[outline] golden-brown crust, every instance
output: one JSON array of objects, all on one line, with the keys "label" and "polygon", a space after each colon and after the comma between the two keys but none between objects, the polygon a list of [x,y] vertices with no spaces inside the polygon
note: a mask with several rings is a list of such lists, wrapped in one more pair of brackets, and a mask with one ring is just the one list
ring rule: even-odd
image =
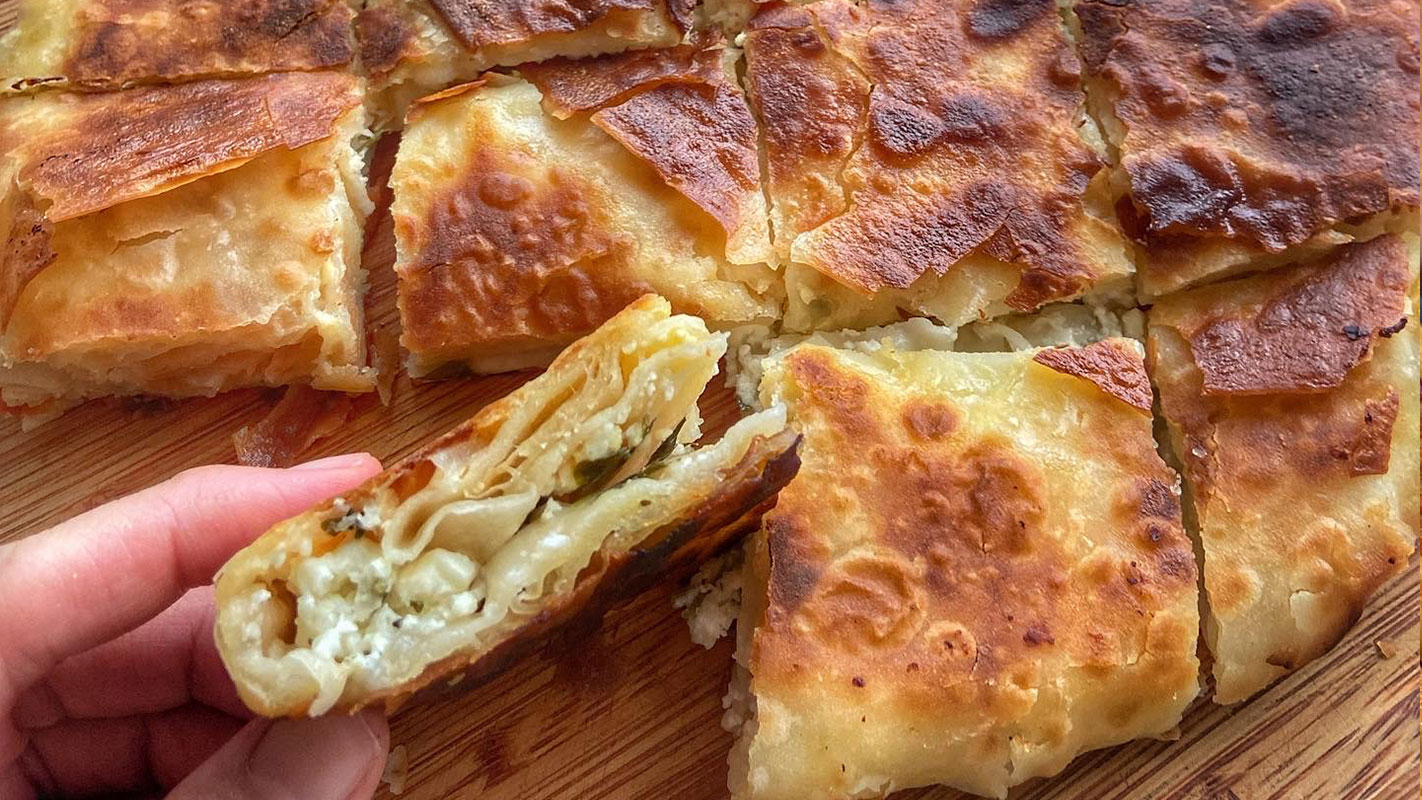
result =
[{"label": "golden-brown crust", "polygon": [[[895,475],[894,480],[874,480],[875,492],[856,491],[857,505],[876,524],[868,540],[888,546],[876,556],[862,555],[827,572],[814,566],[828,557],[807,503],[834,503],[835,492],[816,500],[810,486],[785,496],[765,521],[772,562],[767,626],[781,647],[799,639],[796,661],[820,647],[857,653],[863,679],[895,680],[908,656],[896,647],[884,652],[884,643],[906,628],[911,636],[931,619],[977,620],[985,624],[971,637],[919,642],[918,669],[987,678],[1002,671],[1050,637],[1069,647],[1067,632],[1107,624],[1105,620],[1065,619],[1054,610],[1066,591],[1067,556],[1043,530],[1048,506],[1041,469],[1015,452],[1011,442],[988,438],[957,453],[942,434],[926,441],[916,432],[911,445],[901,444],[899,425],[880,410],[879,396],[866,379],[838,368],[820,352],[808,349],[786,357],[798,391],[796,414],[819,439],[820,452],[861,453],[869,475]],[[1158,593],[1175,593],[1195,582],[1193,555],[1180,523],[1180,507],[1161,464],[1116,504],[1123,521],[1141,532],[1133,543],[1141,550],[1126,572],[1099,575],[1095,591],[1108,593],[1117,612],[1149,607]],[[881,670],[874,670],[875,654],[892,656]],[[775,667],[758,659],[758,674]],[[1147,465],[1153,452],[1136,453]],[[971,575],[990,576],[991,580],[963,580]],[[967,641],[967,651],[947,643]],[[857,617],[868,628],[844,622]],[[812,626],[804,615],[826,623]],[[797,615],[803,624],[789,625]]]},{"label": "golden-brown crust", "polygon": [[549,185],[538,185],[505,167],[501,160],[516,154],[494,155],[482,149],[473,155],[465,177],[432,203],[428,217],[419,221],[423,249],[398,266],[403,345],[417,352],[435,353],[476,343],[549,341],[561,343],[597,326],[639,297],[654,290],[651,286],[609,275],[601,267],[627,258],[633,246],[626,235],[612,231],[577,179],[556,177]]},{"label": "golden-brown crust", "polygon": [[[250,0],[238,3],[175,4],[167,0],[85,0],[75,14],[72,40],[64,43],[67,54],[60,73],[69,83],[87,88],[115,89],[126,85],[197,78],[337,67],[350,63],[354,51],[350,27],[353,11],[344,0]],[[48,75],[20,75],[23,83],[52,78]]]},{"label": "golden-brown crust", "polygon": [[666,11],[658,0],[430,0],[430,4],[439,14],[452,32],[468,49],[475,50],[487,46],[521,42],[540,35],[579,32],[614,14]]},{"label": "golden-brown crust", "polygon": [[725,51],[719,36],[699,34],[690,42],[667,48],[653,48],[625,53],[578,59],[559,58],[521,65],[518,71],[542,92],[545,106],[556,116],[565,118],[579,112],[592,111],[622,102],[632,94],[668,82],[713,84],[723,82],[722,59]]},{"label": "golden-brown crust", "polygon": [[0,230],[6,231],[5,243],[0,252],[0,332],[4,328],[23,288],[41,270],[58,257],[52,247],[52,227],[32,197],[12,184],[0,199]]},{"label": "golden-brown crust", "polygon": [[[2,257],[0,284],[6,287],[0,382],[11,403],[39,405],[52,398],[72,403],[103,395],[203,396],[241,386],[310,383],[325,390],[361,391],[368,387],[360,300],[359,235],[366,208],[350,138],[363,129],[359,95],[352,87],[349,110],[329,125],[324,138],[293,149],[283,147],[283,130],[205,132],[204,139],[230,149],[218,157],[243,156],[232,163],[205,163],[201,147],[151,136],[153,162],[115,143],[107,154],[82,137],[100,135],[104,116],[85,113],[98,106],[122,127],[122,101],[130,95],[150,95],[160,89],[143,88],[102,95],[51,92],[4,100],[0,136],[29,134],[0,170],[7,178],[52,155],[49,166],[78,155],[65,172],[41,175],[50,185],[14,183],[0,207],[38,210],[53,199],[53,214],[93,201],[114,206],[57,222],[32,216],[28,230],[41,229],[24,258]],[[217,127],[227,119],[218,91],[209,98],[213,110],[195,124]],[[273,81],[255,78],[231,82],[256,95]],[[294,83],[326,86],[329,79],[295,72]],[[124,174],[108,159],[129,160],[144,174]],[[193,83],[167,87],[185,97]],[[77,192],[50,179],[79,181]],[[354,87],[354,78],[337,76],[338,85]],[[279,116],[291,117],[297,108],[279,108]],[[263,137],[272,145],[258,153]]]},{"label": "golden-brown crust", "polygon": [[[978,364],[971,355],[928,353],[861,356],[805,344],[778,358],[767,376],[789,400],[792,421],[805,435],[801,470],[763,522],[765,598],[749,661],[759,726],[750,743],[750,771],[765,770],[753,789],[732,786],[736,797],[794,798],[810,787],[828,796],[849,796],[856,785],[907,787],[938,781],[991,796],[1032,775],[1055,773],[1078,751],[1169,727],[1195,692],[1195,561],[1182,525],[1177,481],[1156,453],[1146,416],[1089,386],[1061,386],[1026,353]],[[1073,419],[1070,441],[1026,448],[1007,425],[1056,434],[1062,418]],[[1013,391],[1013,409],[1001,415],[975,398],[999,376]],[[1082,502],[1080,483],[1053,470],[1058,458],[1069,458],[1091,479],[1094,501]],[[861,753],[842,739],[860,734],[876,744]],[[1028,740],[1026,757],[1012,742]]]},{"label": "golden-brown crust", "polygon": [[[1344,246],[1319,261],[1181,294],[1157,305],[1151,313],[1151,328],[1172,330],[1188,348],[1192,378],[1157,381],[1164,415],[1181,431],[1184,452],[1180,453],[1197,495],[1207,501],[1219,491],[1227,493],[1275,490],[1285,476],[1297,476],[1303,485],[1349,475],[1386,471],[1389,455],[1378,451],[1390,441],[1398,403],[1396,387],[1349,378],[1371,359],[1376,327],[1398,318],[1410,283],[1405,246],[1395,237],[1387,236],[1364,243]],[[1224,337],[1206,334],[1213,330],[1240,331],[1234,350],[1222,348]],[[1343,327],[1370,319],[1373,325],[1352,335]],[[1342,402],[1337,390],[1348,383],[1355,388]],[[1233,432],[1223,437],[1221,424]]]},{"label": "golden-brown crust", "polygon": [[[513,369],[544,362],[559,346],[595,328],[631,300],[651,290],[667,296],[679,312],[696,314],[716,324],[751,322],[775,313],[773,272],[744,254],[768,249],[752,126],[743,98],[710,84],[662,83],[632,96],[594,120],[585,114],[561,123],[545,111],[535,85],[491,75],[483,88],[415,106],[392,177],[404,346],[415,354],[419,373],[449,362],[462,361],[483,372]],[[740,108],[746,141],[705,141],[704,132],[668,144],[659,134],[695,124],[678,116],[705,114],[714,109]],[[717,228],[726,221],[735,222],[735,235]]]},{"label": "golden-brown crust", "polygon": [[743,96],[736,89],[716,84],[673,83],[660,85],[638,94],[619,105],[593,113],[592,122],[652,166],[665,181],[718,221],[729,236],[745,223],[746,196],[760,196],[760,174],[756,126]]},{"label": "golden-brown crust", "polygon": [[1162,250],[1184,237],[1218,236],[1236,240],[1277,253],[1341,222],[1355,222],[1396,207],[1418,205],[1418,4],[1385,0],[1340,3],[1333,0],[1232,0],[1224,4],[1193,0],[1087,0],[1076,7],[1084,30],[1083,53],[1089,70],[1103,82],[1114,115],[1123,123],[1122,160],[1148,241]]},{"label": "golden-brown crust", "polygon": [[778,4],[764,6],[750,21],[744,39],[751,102],[759,118],[766,147],[769,188],[774,200],[778,252],[786,259],[793,235],[819,226],[844,210],[847,199],[837,177],[857,145],[867,109],[870,85],[853,63],[832,45],[832,32],[862,25],[857,7],[835,4],[816,9],[816,15],[803,7]]},{"label": "golden-brown crust", "polygon": [[584,59],[558,59],[520,67],[522,74],[544,94],[544,106],[555,116],[562,118],[592,110],[591,121],[658,172],[663,180],[719,222],[728,237],[735,237],[744,225],[765,225],[756,122],[727,61],[729,55],[719,34],[701,32],[685,45]]},{"label": "golden-brown crust", "polygon": [[1201,370],[1205,394],[1261,394],[1321,391],[1338,386],[1353,368],[1369,357],[1377,333],[1402,320],[1410,279],[1404,243],[1395,236],[1387,236],[1344,248],[1335,256],[1289,273],[1288,280],[1279,282],[1263,305],[1210,318],[1183,332],[1189,342],[1194,363]]},{"label": "golden-brown crust", "polygon": [[394,7],[386,5],[363,8],[356,16],[354,24],[362,66],[373,78],[380,79],[388,75],[396,68],[412,47],[415,31],[408,18]]},{"label": "golden-brown crust", "polygon": [[[279,74],[235,81],[207,80],[169,86],[136,88],[117,93],[57,95],[9,100],[9,121],[0,130],[0,145],[19,159],[18,181],[31,195],[48,202],[45,214],[52,223],[78,217],[136,198],[146,196],[237,165],[277,147],[293,149],[330,136],[340,116],[361,103],[359,80],[341,72]],[[25,103],[41,104],[49,113],[35,117]],[[36,137],[32,125],[61,124]]]},{"label": "golden-brown crust", "polygon": [[[806,234],[793,244],[796,259],[867,295],[886,288],[905,289],[928,272],[941,275],[970,253],[978,252],[1021,267],[1021,280],[1005,301],[1014,308],[1027,309],[1080,292],[1092,283],[1097,271],[1072,240],[1071,225],[1082,213],[1082,194],[1102,164],[1076,133],[1076,118],[1083,99],[1073,57],[1051,2],[949,4],[933,2],[871,3],[864,12],[834,0],[794,9],[773,6],[753,19],[746,43],[752,93],[767,131],[767,147],[774,199],[788,194],[797,208],[787,235]],[[808,232],[805,224],[843,209]],[[965,65],[945,74],[942,64]]]},{"label": "golden-brown crust", "polygon": [[1084,347],[1061,347],[1045,349],[1034,355],[1034,361],[1060,372],[1090,381],[1103,391],[1138,409],[1150,413],[1152,406],[1152,392],[1147,374],[1138,353],[1129,353],[1120,341],[1108,340],[1090,344]]},{"label": "golden-brown crust", "polygon": [[[1149,366],[1174,446],[1193,494],[1205,557],[1205,586],[1209,593],[1218,702],[1237,702],[1330,648],[1348,630],[1377,586],[1404,568],[1417,540],[1418,455],[1417,341],[1414,335],[1363,334],[1356,340],[1333,328],[1352,320],[1354,312],[1377,313],[1376,325],[1400,307],[1409,285],[1405,250],[1391,237],[1345,247],[1320,261],[1177,294],[1158,302],[1150,312]],[[1250,336],[1267,336],[1274,347],[1244,344],[1236,367],[1221,353],[1199,350],[1199,330],[1231,320]]]}]

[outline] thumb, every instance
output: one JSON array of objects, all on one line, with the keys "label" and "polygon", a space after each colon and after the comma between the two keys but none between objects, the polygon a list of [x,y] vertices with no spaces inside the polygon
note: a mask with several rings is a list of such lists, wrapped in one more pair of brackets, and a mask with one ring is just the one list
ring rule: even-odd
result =
[{"label": "thumb", "polygon": [[383,716],[367,710],[354,716],[330,715],[310,720],[253,720],[180,783],[167,796],[171,800],[365,800],[374,794],[385,766],[389,745],[388,726]]}]

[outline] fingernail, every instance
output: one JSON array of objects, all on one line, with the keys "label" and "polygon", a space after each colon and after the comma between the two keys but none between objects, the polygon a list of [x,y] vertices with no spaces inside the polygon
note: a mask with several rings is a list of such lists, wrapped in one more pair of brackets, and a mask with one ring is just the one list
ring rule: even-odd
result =
[{"label": "fingernail", "polygon": [[356,467],[373,459],[370,455],[363,453],[353,453],[323,458],[289,467],[293,470],[324,470],[347,469]]},{"label": "fingernail", "polygon": [[333,715],[307,720],[284,720],[273,723],[252,752],[248,766],[250,780],[262,797],[308,798],[312,800],[344,800],[360,789],[375,761],[384,762],[380,743],[365,714],[355,716]]}]

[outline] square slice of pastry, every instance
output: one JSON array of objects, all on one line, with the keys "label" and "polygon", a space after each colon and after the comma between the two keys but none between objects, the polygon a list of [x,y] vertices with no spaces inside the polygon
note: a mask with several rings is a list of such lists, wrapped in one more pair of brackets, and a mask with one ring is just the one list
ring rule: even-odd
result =
[{"label": "square slice of pastry", "polygon": [[0,227],[8,236],[0,257],[0,398],[9,409],[39,416],[97,396],[138,394],[174,397],[209,395],[236,386],[310,383],[319,388],[356,391],[373,388],[365,353],[359,260],[362,226],[370,204],[363,185],[362,161],[350,142],[365,130],[359,80],[343,73],[287,73],[234,81],[203,81],[98,94],[42,93],[5,99],[0,115]]},{"label": "square slice of pastry", "polygon": [[806,343],[765,361],[762,400],[786,404],[792,426],[803,435],[802,466],[748,548],[738,629],[737,668],[726,722],[740,731],[731,756],[730,791],[737,800],[816,800],[881,797],[902,788],[940,784],[1002,798],[1010,785],[1059,772],[1078,753],[1140,737],[1169,735],[1198,691],[1196,567],[1191,542],[1182,529],[1179,480],[1158,455],[1152,434],[1151,395],[1139,343],[1124,339],[1011,353],[903,352],[888,339],[852,351]]},{"label": "square slice of pastry", "polygon": [[352,62],[355,47],[351,26],[353,12],[347,0],[251,0],[211,2],[188,0],[18,0],[16,25],[0,38],[0,86],[9,91],[48,85],[88,89],[115,89],[130,85],[340,67]]},{"label": "square slice of pastry", "polygon": [[725,350],[725,334],[712,334],[699,319],[672,313],[665,299],[644,297],[560,355],[547,371],[366,485],[273,528],[226,564],[217,580],[217,643],[243,700],[264,715],[313,715],[377,704],[392,708],[426,684],[463,674],[486,677],[566,621],[591,615],[657,581],[690,572],[755,525],[777,490],[795,474],[797,436],[787,428],[783,409],[769,409],[739,421],[717,442],[697,448],[697,401]]},{"label": "square slice of pastry", "polygon": [[548,63],[525,71],[533,82],[496,75],[421,102],[412,110],[391,177],[403,343],[411,354],[411,373],[426,376],[444,365],[493,372],[544,364],[564,345],[596,327],[641,294],[654,290],[667,298],[678,312],[694,313],[719,328],[773,319],[780,309],[778,276],[766,263],[769,247],[753,120],[729,70],[731,53],[716,45],[709,53],[677,51]]},{"label": "square slice of pastry", "polygon": [[1051,0],[1010,3],[928,0],[858,4],[845,0],[827,0],[802,6],[768,5],[752,18],[744,40],[748,87],[763,130],[776,250],[787,267],[786,327],[793,331],[871,326],[898,320],[903,313],[931,316],[950,326],[1081,296],[1130,302],[1131,259],[1128,244],[1115,222],[1099,133],[1085,114],[1078,62]]},{"label": "square slice of pastry", "polygon": [[1324,260],[1177,294],[1156,304],[1148,315],[1150,366],[1175,452],[1183,465],[1204,552],[1204,585],[1210,612],[1203,631],[1215,658],[1216,701],[1226,703],[1241,701],[1331,648],[1357,620],[1370,594],[1388,578],[1406,570],[1418,536],[1419,494],[1418,340],[1416,310],[1407,295],[1415,280],[1416,256],[1395,236],[1340,247]]},{"label": "square slice of pastry", "polygon": [[1121,161],[1117,181],[1135,218],[1130,226],[1147,250],[1139,269],[1139,287],[1146,299],[1231,275],[1299,261],[1337,244],[1414,226],[1419,199],[1418,3],[1387,0],[1225,0],[1211,3],[1200,0],[1087,0],[1076,5],[1092,109]]},{"label": "square slice of pastry", "polygon": [[578,57],[620,52],[629,49],[672,46],[680,41],[690,22],[690,5],[686,0],[500,0],[368,0],[357,17],[357,32],[362,62],[379,96],[376,112],[381,125],[398,125],[410,101],[453,84],[473,80],[486,69],[557,57]]}]

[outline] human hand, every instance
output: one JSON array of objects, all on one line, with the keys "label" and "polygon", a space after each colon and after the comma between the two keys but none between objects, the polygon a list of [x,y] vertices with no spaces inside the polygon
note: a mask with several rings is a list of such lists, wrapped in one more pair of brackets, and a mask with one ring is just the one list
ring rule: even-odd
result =
[{"label": "human hand", "polygon": [[355,486],[380,470],[379,462],[366,454],[325,459],[283,471],[219,465],[187,471],[157,486],[114,501],[26,539],[0,547],[0,798],[19,800],[41,796],[171,792],[170,798],[291,798],[329,800],[371,797],[378,783],[388,750],[388,728],[379,713],[277,722],[250,719],[220,661],[213,638],[213,574],[234,553],[274,523]]}]

